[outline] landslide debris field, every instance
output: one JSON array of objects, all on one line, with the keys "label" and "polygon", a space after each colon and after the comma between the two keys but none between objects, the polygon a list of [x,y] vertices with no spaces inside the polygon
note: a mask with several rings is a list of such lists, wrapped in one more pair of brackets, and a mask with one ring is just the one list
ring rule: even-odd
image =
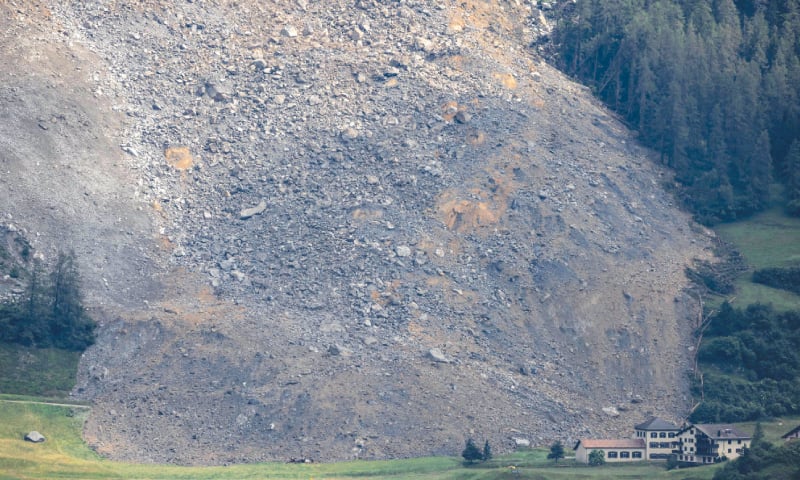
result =
[{"label": "landslide debris field", "polygon": [[75,395],[96,404],[85,426],[85,439],[101,454],[120,460],[201,464],[311,458],[318,461],[460,453],[466,436],[489,440],[496,452],[508,451],[521,439],[537,444],[586,436],[624,435],[649,412],[678,421],[691,408],[686,374],[693,364],[691,333],[699,305],[686,294],[685,269],[696,258],[710,258],[708,234],[677,209],[663,187],[671,178],[625,128],[583,89],[546,64],[532,44],[549,29],[547,17],[529,1],[84,1],[0,1],[0,214],[5,228],[22,235],[47,259],[66,246],[78,254],[92,311],[101,324],[98,341],[82,358]]}]

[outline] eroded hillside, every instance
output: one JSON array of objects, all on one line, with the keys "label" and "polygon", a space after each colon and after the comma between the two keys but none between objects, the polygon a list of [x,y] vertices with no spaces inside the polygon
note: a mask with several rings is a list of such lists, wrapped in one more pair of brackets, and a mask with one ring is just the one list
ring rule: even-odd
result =
[{"label": "eroded hillside", "polygon": [[36,247],[47,252],[67,243],[81,255],[96,312],[104,317],[98,344],[85,354],[75,394],[96,402],[85,436],[100,453],[118,459],[202,464],[305,457],[323,460],[459,453],[467,436],[489,439],[497,452],[513,448],[514,438],[544,441],[627,432],[649,412],[678,420],[690,407],[685,374],[691,365],[690,336],[697,306],[685,293],[684,268],[696,257],[707,257],[706,240],[661,188],[670,179],[624,127],[593,100],[590,93],[544,63],[530,47],[547,20],[527,1],[147,1],[0,1],[5,68],[0,77],[0,159],[3,163],[2,213],[28,233]]}]

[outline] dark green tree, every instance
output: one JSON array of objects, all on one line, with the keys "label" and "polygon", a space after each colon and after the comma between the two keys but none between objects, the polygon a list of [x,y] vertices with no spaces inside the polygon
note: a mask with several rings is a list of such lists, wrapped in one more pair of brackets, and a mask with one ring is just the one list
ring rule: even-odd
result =
[{"label": "dark green tree", "polygon": [[605,464],[605,456],[604,451],[600,450],[592,450],[589,455],[588,459],[589,461],[589,465],[594,466],[600,466]]},{"label": "dark green tree", "polygon": [[85,312],[80,286],[80,276],[75,261],[74,252],[66,253],[60,252],[51,275],[52,295],[52,308],[49,335],[55,346],[68,349],[82,350],[94,342],[94,323]]},{"label": "dark green tree", "polygon": [[563,445],[560,441],[556,441],[550,446],[550,451],[547,457],[549,459],[553,459],[556,464],[560,458],[564,458],[565,454]]},{"label": "dark green tree", "polygon": [[46,335],[48,322],[50,317],[49,306],[51,302],[47,280],[41,261],[37,259],[33,263],[25,296],[24,314],[18,317],[16,327],[18,333],[17,342],[24,345],[31,346]]},{"label": "dark green tree", "polygon": [[491,460],[493,455],[492,454],[491,447],[488,440],[486,440],[484,444],[482,455],[482,460],[485,461]]},{"label": "dark green tree", "polygon": [[761,422],[757,422],[755,426],[751,441],[751,446],[758,446],[765,442],[763,428]]},{"label": "dark green tree", "polygon": [[787,207],[787,213],[793,216],[800,216],[800,140],[795,139],[792,143],[786,156],[784,170],[784,177],[786,181]]},{"label": "dark green tree", "polygon": [[473,463],[482,459],[483,455],[481,451],[475,444],[472,438],[469,438],[466,442],[465,448],[462,452],[462,457],[469,463]]},{"label": "dark green tree", "polygon": [[0,337],[2,341],[43,348],[54,347],[71,350],[83,350],[94,342],[94,332],[95,324],[83,307],[80,286],[80,278],[73,254],[60,253],[49,276],[45,271],[40,261],[34,260],[27,275],[28,281],[24,296],[17,301],[11,300],[4,302],[0,312],[0,324],[3,328]]}]

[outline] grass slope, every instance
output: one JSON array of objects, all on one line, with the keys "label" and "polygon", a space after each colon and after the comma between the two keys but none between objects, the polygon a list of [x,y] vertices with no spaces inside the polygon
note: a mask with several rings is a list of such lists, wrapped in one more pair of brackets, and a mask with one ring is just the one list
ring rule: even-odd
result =
[{"label": "grass slope", "polygon": [[[89,410],[85,407],[70,407],[18,402],[0,398],[0,479],[166,479],[346,479],[350,478],[371,479],[495,480],[500,479],[535,479],[539,480],[580,479],[711,479],[717,466],[667,472],[662,464],[608,465],[596,468],[579,465],[569,460],[560,462],[558,467],[546,459],[547,450],[534,450],[503,456],[481,465],[465,468],[460,458],[440,457],[385,461],[359,461],[324,464],[299,465],[276,463],[211,467],[190,467],[155,465],[138,465],[105,460],[88,448],[81,438],[82,425]],[[42,445],[23,441],[24,434],[36,429],[48,438]]]},{"label": "grass slope", "polygon": [[[734,245],[742,253],[751,269],[757,269],[773,267],[783,267],[800,264],[800,218],[787,217],[780,209],[773,209],[745,220],[719,225],[715,229],[722,239]],[[752,303],[772,304],[776,310],[800,310],[800,295],[751,282],[752,271],[746,271],[735,281],[736,295],[734,305],[743,308]]]},{"label": "grass slope", "polygon": [[54,397],[65,397],[75,384],[80,352],[70,351],[52,348],[42,349],[26,347],[14,344],[0,343],[0,393],[5,393]]}]

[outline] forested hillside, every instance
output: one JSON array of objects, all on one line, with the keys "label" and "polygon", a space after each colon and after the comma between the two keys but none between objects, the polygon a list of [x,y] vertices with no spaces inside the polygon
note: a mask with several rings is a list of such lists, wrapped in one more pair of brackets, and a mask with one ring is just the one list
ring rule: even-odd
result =
[{"label": "forested hillside", "polygon": [[678,192],[700,221],[707,224],[739,218],[765,208],[769,199],[770,185],[775,179],[785,186],[785,204],[789,213],[800,216],[800,27],[800,5],[794,0],[582,0],[567,7],[554,35],[561,68],[592,87],[597,95],[638,130],[641,141],[660,152],[662,161],[675,169]]},{"label": "forested hillside", "polygon": [[703,400],[691,416],[692,421],[709,423],[742,421],[800,413],[800,358],[796,352],[800,343],[800,311],[777,312],[767,305],[751,305],[743,310],[734,308],[725,302],[719,311],[711,317],[699,353],[703,374],[695,386],[696,398]]}]

